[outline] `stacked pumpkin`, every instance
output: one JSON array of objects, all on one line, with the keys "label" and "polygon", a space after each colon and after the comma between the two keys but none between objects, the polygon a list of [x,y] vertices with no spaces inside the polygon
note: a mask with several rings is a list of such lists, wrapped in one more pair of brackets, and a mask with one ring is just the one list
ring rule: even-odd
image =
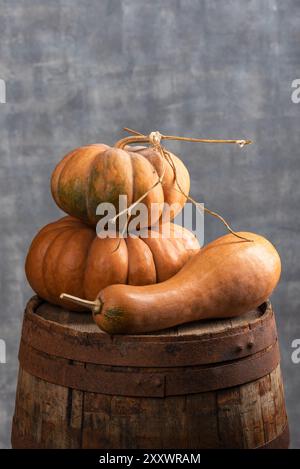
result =
[{"label": "stacked pumpkin", "polygon": [[[57,166],[52,174],[51,187],[53,197],[58,206],[69,215],[47,225],[41,229],[32,242],[27,256],[25,268],[28,281],[38,295],[49,302],[77,311],[86,310],[85,307],[60,298],[62,291],[90,300],[94,300],[99,291],[112,284],[146,285],[164,281],[176,274],[188,260],[192,256],[199,251],[199,243],[193,234],[180,226],[170,223],[170,236],[166,237],[162,230],[162,214],[165,202],[176,208],[171,215],[173,219],[185,202],[185,197],[178,189],[171,166],[165,168],[164,175],[160,155],[154,148],[138,147],[131,147],[127,149],[113,148],[103,144],[96,144],[78,148],[67,154]],[[118,212],[119,196],[126,195],[129,205],[136,202],[146,191],[150,191],[143,201],[151,214],[151,204],[158,204],[157,218],[150,219],[154,226],[149,228],[143,237],[130,236],[101,238],[97,236],[95,227],[100,217],[96,215],[97,206],[102,203],[111,203]],[[178,181],[188,194],[190,184],[189,173],[180,159],[171,153],[172,161],[176,168]],[[162,175],[162,183],[151,189],[155,182]],[[141,221],[147,227],[149,222],[148,218]]]},{"label": "stacked pumpkin", "polygon": [[[141,333],[158,330],[191,321],[207,318],[238,316],[258,306],[268,298],[279,280],[281,268],[279,255],[274,247],[268,240],[254,233],[231,233],[215,240],[200,250],[198,242],[191,232],[168,221],[169,237],[165,237],[163,217],[166,203],[173,208],[170,214],[172,220],[183,207],[188,196],[190,183],[189,174],[181,160],[173,154],[164,150],[159,141],[152,138],[150,147],[127,147],[126,143],[139,142],[149,142],[149,137],[142,136],[135,139],[130,137],[119,142],[114,147],[98,144],[81,147],[66,155],[53,172],[51,183],[52,195],[58,206],[69,215],[44,227],[33,240],[26,261],[26,272],[29,283],[39,296],[52,303],[77,311],[92,309],[93,318],[101,329],[109,333]],[[118,213],[120,195],[126,195],[128,206],[132,207],[142,200],[147,209],[147,216],[142,217],[139,223],[148,236],[138,237],[120,231],[117,238],[103,238],[96,235],[96,225],[100,217],[97,207],[102,203],[111,203]],[[249,141],[222,141],[243,145]],[[157,207],[154,218],[151,208],[154,203]]]}]

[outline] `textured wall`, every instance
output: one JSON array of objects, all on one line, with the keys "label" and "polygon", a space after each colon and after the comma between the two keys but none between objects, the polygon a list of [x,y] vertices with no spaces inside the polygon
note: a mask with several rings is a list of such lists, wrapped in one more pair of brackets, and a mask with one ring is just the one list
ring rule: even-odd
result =
[{"label": "textured wall", "polygon": [[[300,222],[299,209],[300,196],[299,127],[300,106],[291,102],[291,83],[299,73],[300,8],[298,0],[226,0],[88,0],[0,0],[0,78],[6,79],[8,103],[0,105],[1,210],[1,308],[0,337],[7,343],[7,364],[0,364],[0,447],[8,447],[17,371],[17,355],[23,307],[32,292],[26,282],[23,267],[27,249],[38,228],[60,215],[49,193],[49,177],[54,166],[65,152],[81,144],[99,141],[112,143],[122,135],[121,128],[126,125],[145,132],[158,129],[172,134],[227,138],[252,138],[256,144],[241,151],[236,147],[193,144],[173,144],[169,147],[179,152],[191,171],[193,196],[229,219],[235,228],[257,231],[273,241],[282,255],[283,273],[280,285],[273,297],[281,342],[282,360],[293,445],[300,447],[299,365],[291,364],[291,340],[300,336],[299,307],[300,254],[298,250]],[[206,217],[206,241],[225,232],[218,221]]]}]

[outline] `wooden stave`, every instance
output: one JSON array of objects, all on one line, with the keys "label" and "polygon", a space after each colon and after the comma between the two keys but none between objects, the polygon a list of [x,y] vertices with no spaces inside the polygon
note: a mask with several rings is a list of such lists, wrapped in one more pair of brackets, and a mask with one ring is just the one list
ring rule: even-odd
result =
[{"label": "wooden stave", "polygon": [[[263,445],[251,448],[255,450],[270,449],[289,449],[290,441],[290,436],[289,427],[287,423],[284,430],[277,436]],[[14,429],[12,435],[12,447],[15,449],[45,449],[44,446],[37,443],[29,437],[24,438],[23,436],[18,433],[17,427],[17,423],[14,421],[13,427]],[[199,446],[198,450],[202,450],[207,448],[200,448]],[[230,449],[229,447],[225,449]]]},{"label": "wooden stave", "polygon": [[[230,448],[289,448],[288,427],[279,365],[271,374],[252,383],[216,392],[210,392],[193,395],[184,402],[181,396],[172,396],[164,399],[150,398],[131,398],[99,395],[69,390],[63,387],[49,384],[32,376],[21,370],[18,391],[19,397],[12,428],[12,448],[65,448],[124,449],[137,448],[176,449],[185,448],[189,449]],[[275,398],[273,409],[262,403],[253,405],[253,391],[258,400],[268,398],[270,390]],[[54,394],[58,399],[49,403],[49,396]],[[157,417],[164,426],[163,432],[158,425]],[[183,408],[185,412],[185,420],[180,419]],[[237,402],[241,405],[239,411],[234,410]],[[270,382],[270,389],[266,389],[266,382]],[[260,395],[261,388],[265,389],[265,394]],[[134,407],[142,402],[140,410]],[[65,413],[61,412],[61,399]],[[136,417],[141,417],[141,422],[136,422]],[[24,382],[28,387],[24,394]],[[163,405],[156,408],[160,401]],[[115,434],[118,427],[120,434]],[[266,409],[269,415],[264,416]],[[169,424],[163,423],[166,418]]]}]

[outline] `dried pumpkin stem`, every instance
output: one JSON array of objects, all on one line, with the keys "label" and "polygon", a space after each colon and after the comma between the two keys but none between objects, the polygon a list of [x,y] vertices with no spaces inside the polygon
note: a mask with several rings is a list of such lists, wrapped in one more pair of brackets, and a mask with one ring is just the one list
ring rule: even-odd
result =
[{"label": "dried pumpkin stem", "polygon": [[103,304],[99,298],[93,301],[86,300],[75,296],[64,293],[60,294],[60,299],[65,300],[67,300],[77,304],[83,306],[92,310],[93,314],[100,314]]},{"label": "dried pumpkin stem", "polygon": [[126,127],[124,127],[123,130],[129,133],[140,136],[142,135],[144,135],[139,132],[130,128]]},{"label": "dried pumpkin stem", "polygon": [[[192,142],[208,143],[237,144],[242,147],[253,142],[251,140],[239,139],[240,140],[234,139],[208,139],[188,137],[177,136],[165,135],[161,134],[158,132],[153,132],[152,134],[156,134],[159,139],[166,140],[172,140]],[[116,149],[117,148],[123,149],[127,145],[134,143],[152,143],[151,138],[151,134],[146,136],[130,129],[126,128],[126,130],[130,132],[135,134],[134,136],[126,137],[118,141],[115,145]]]}]

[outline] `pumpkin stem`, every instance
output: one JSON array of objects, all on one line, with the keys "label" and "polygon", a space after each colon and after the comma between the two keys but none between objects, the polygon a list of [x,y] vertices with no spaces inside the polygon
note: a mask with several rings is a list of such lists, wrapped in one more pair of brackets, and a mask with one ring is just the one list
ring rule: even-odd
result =
[{"label": "pumpkin stem", "polygon": [[103,305],[102,301],[98,298],[95,299],[97,300],[91,301],[87,300],[71,295],[64,293],[60,294],[60,299],[65,300],[67,300],[77,304],[88,308],[92,311],[93,315],[100,314]]},{"label": "pumpkin stem", "polygon": [[139,132],[135,130],[131,129],[127,127],[124,127],[123,130],[134,135],[138,135],[140,136],[143,135]]},{"label": "pumpkin stem", "polygon": [[248,144],[250,144],[253,142],[251,140],[239,139],[240,140],[235,139],[231,140],[221,139],[208,139],[188,137],[177,136],[165,135],[161,134],[158,132],[154,132],[147,136],[140,133],[131,129],[125,128],[124,130],[134,134],[133,136],[126,137],[116,142],[115,147],[117,148],[124,149],[125,146],[135,143],[152,143],[151,139],[151,135],[155,134],[159,134],[159,139],[166,140],[174,140],[191,142],[212,143],[219,143],[238,144],[241,148]]}]

